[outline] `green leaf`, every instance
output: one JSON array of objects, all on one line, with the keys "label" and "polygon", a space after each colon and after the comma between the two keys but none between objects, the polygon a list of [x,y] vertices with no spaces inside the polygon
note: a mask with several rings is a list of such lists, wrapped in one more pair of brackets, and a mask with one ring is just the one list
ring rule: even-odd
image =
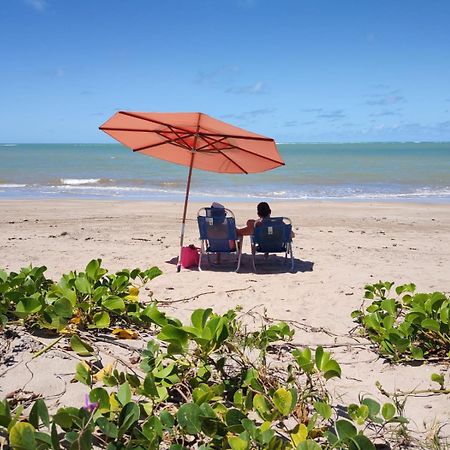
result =
[{"label": "green leaf", "polygon": [[102,260],[100,259],[94,259],[90,261],[86,267],[85,272],[87,276],[91,281],[95,282],[99,280],[107,271],[103,269],[101,269],[101,264]]},{"label": "green leaf", "polygon": [[262,394],[256,394],[253,398],[253,405],[262,419],[265,420],[269,420],[271,417],[271,408],[266,399]]},{"label": "green leaf", "polygon": [[93,319],[95,326],[95,327],[100,329],[109,327],[110,323],[110,316],[107,312],[103,311],[104,312],[99,312],[95,314],[94,313]]},{"label": "green leaf", "polygon": [[170,429],[173,427],[174,423],[174,419],[172,415],[167,411],[163,410],[162,412],[161,410],[159,417],[162,424],[165,429]]},{"label": "green leaf", "polygon": [[118,312],[123,312],[125,309],[125,305],[124,301],[121,297],[115,296],[110,296],[105,299],[102,300],[102,306],[107,309],[111,311]]},{"label": "green leaf", "polygon": [[340,440],[344,441],[357,435],[357,430],[353,424],[346,420],[342,419],[335,422],[335,428],[338,436]]},{"label": "green leaf", "polygon": [[118,436],[118,429],[116,425],[112,422],[108,421],[106,417],[102,416],[101,416],[97,418],[96,423],[103,434],[110,438],[116,439]]},{"label": "green leaf", "polygon": [[332,409],[330,405],[324,402],[320,402],[318,401],[314,403],[314,407],[320,416],[326,420],[330,419],[332,415]]},{"label": "green leaf", "polygon": [[277,409],[283,416],[287,416],[291,413],[292,399],[292,395],[289,391],[284,388],[280,388],[275,391],[272,399],[274,404]]},{"label": "green leaf", "polygon": [[78,291],[83,294],[90,294],[92,290],[92,287],[88,279],[83,275],[79,275],[75,280],[75,286]]},{"label": "green leaf", "polygon": [[443,374],[441,374],[433,373],[431,376],[431,380],[434,382],[438,383],[440,385],[440,389],[444,389],[444,382],[445,382]]},{"label": "green leaf", "polygon": [[24,317],[30,314],[33,314],[40,311],[43,305],[40,299],[35,297],[25,297],[20,300],[16,305],[15,312],[20,317]]},{"label": "green leaf", "polygon": [[30,423],[24,422],[18,422],[9,430],[9,440],[11,447],[15,450],[33,450],[37,448],[37,444],[35,438],[35,429]]},{"label": "green leaf", "polygon": [[37,399],[32,408],[29,415],[29,420],[32,425],[37,429],[39,428],[39,422],[40,420],[44,426],[49,427],[50,423],[48,411],[47,407],[43,399]]},{"label": "green leaf", "polygon": [[422,328],[428,329],[432,331],[439,332],[440,332],[440,326],[438,321],[430,318],[426,318],[428,319],[424,319],[421,323]]},{"label": "green leaf", "polygon": [[127,381],[119,387],[117,394],[117,398],[122,405],[124,405],[130,402],[131,398],[131,390],[130,386]]},{"label": "green leaf", "polygon": [[231,449],[234,450],[247,450],[249,447],[250,442],[247,440],[238,436],[233,436],[228,438],[228,443]]},{"label": "green leaf", "polygon": [[0,400],[0,426],[6,427],[7,429],[12,419],[10,409],[7,400]]},{"label": "green leaf", "polygon": [[309,439],[307,440],[302,442],[297,446],[296,450],[321,450],[322,448],[321,446],[317,444],[314,440]]},{"label": "green leaf", "polygon": [[372,399],[369,398],[365,398],[360,402],[365,405],[369,408],[369,416],[372,420],[373,419],[377,416],[380,411],[380,404],[376,401]]},{"label": "green leaf", "polygon": [[376,450],[376,449],[372,442],[365,436],[361,434],[360,434],[350,438],[349,446],[349,450]]},{"label": "green leaf", "polygon": [[291,440],[296,447],[297,448],[299,444],[307,440],[308,434],[308,429],[305,424],[301,423],[296,426],[291,434],[290,433]]},{"label": "green leaf", "polygon": [[75,334],[73,334],[70,340],[70,343],[72,350],[81,356],[91,356],[94,350],[92,346],[91,346],[86,342],[81,340],[79,336]]},{"label": "green leaf", "polygon": [[53,305],[55,313],[59,316],[66,318],[68,318],[72,317],[73,313],[73,308],[72,304],[69,299],[62,297],[64,298],[59,298]]},{"label": "green leaf", "polygon": [[183,353],[187,347],[188,339],[188,334],[183,330],[179,327],[170,324],[166,324],[168,325],[163,326],[160,333],[158,334],[157,338],[175,345],[171,348],[172,352]]},{"label": "green leaf", "polygon": [[381,308],[383,309],[393,316],[395,316],[396,312],[396,301],[393,299],[383,299],[381,303]]},{"label": "green leaf", "polygon": [[154,323],[162,327],[168,323],[168,319],[167,319],[165,314],[158,309],[155,303],[153,303],[149,305],[142,311],[141,315],[147,317]]},{"label": "green leaf", "polygon": [[392,419],[395,415],[396,414],[396,410],[395,406],[391,403],[385,403],[382,407],[381,412],[384,419],[388,421]]},{"label": "green leaf", "polygon": [[144,273],[146,277],[150,280],[151,280],[162,274],[162,271],[157,267],[151,267],[151,268],[146,270]]},{"label": "green leaf", "polygon": [[177,420],[180,425],[187,433],[191,435],[195,435],[201,432],[201,410],[199,406],[193,403],[184,403],[179,409],[177,413]]},{"label": "green leaf", "polygon": [[132,402],[128,402],[123,408],[119,416],[119,431],[118,429],[119,438],[132,427],[132,425],[136,423],[139,419],[140,415],[140,410],[138,404]]},{"label": "green leaf", "polygon": [[52,450],[60,450],[60,441],[57,430],[55,421],[52,423],[51,432]]},{"label": "green leaf", "polygon": [[208,318],[211,314],[213,309],[209,308],[207,309],[198,309],[193,312],[191,316],[191,320],[193,327],[199,330],[203,329],[206,323]]},{"label": "green leaf", "polygon": [[229,426],[237,425],[241,425],[241,421],[247,417],[241,412],[238,409],[232,408],[227,411],[225,418],[225,423]]},{"label": "green leaf", "polygon": [[76,370],[75,379],[84,384],[89,386],[90,385],[92,381],[91,372],[89,366],[84,362],[78,362],[76,366]]},{"label": "green leaf", "polygon": [[424,358],[424,354],[422,348],[413,346],[411,344],[410,349],[411,353],[413,358],[417,360],[423,360]]},{"label": "green leaf", "polygon": [[363,425],[369,415],[369,409],[367,405],[363,404],[362,405],[350,404],[347,409],[349,415],[352,419],[354,421],[359,425]]},{"label": "green leaf", "polygon": [[97,388],[92,389],[89,394],[89,398],[90,402],[97,403],[98,407],[101,412],[109,412],[111,407],[110,402],[110,398],[108,393],[105,389],[101,387],[97,387]]}]

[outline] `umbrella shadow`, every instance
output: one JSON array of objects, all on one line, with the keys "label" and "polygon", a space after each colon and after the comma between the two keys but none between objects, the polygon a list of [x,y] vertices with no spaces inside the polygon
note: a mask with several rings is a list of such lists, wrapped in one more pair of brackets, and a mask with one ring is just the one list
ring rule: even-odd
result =
[{"label": "umbrella shadow", "polygon": [[[267,259],[262,255],[255,256],[256,274],[298,273],[313,272],[314,262],[300,259],[294,257],[294,269],[291,271],[291,263],[289,258],[286,262],[284,256],[270,255]],[[236,256],[226,254],[222,254],[220,263],[216,263],[214,254],[208,259],[206,256],[202,261],[202,271],[225,272],[232,272],[236,270],[237,262]],[[255,273],[253,268],[252,259],[252,255],[243,253],[239,273]],[[177,265],[179,257],[175,257],[165,262],[169,264]],[[198,271],[197,267],[193,267],[187,270]]]}]

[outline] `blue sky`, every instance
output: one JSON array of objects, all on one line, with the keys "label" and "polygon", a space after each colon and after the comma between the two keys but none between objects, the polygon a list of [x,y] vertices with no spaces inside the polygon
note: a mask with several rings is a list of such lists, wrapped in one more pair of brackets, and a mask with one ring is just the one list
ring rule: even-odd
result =
[{"label": "blue sky", "polygon": [[273,137],[279,142],[306,142],[317,141],[340,142],[425,140],[450,142],[450,1],[446,0],[179,0],[2,0],[0,15],[0,142],[114,142],[97,127],[118,110],[149,111],[201,111],[259,133]]}]

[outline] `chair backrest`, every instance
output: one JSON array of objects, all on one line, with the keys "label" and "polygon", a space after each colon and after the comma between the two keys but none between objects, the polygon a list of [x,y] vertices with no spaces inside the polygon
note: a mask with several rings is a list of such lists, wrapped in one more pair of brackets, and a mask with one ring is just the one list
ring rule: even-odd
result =
[{"label": "chair backrest", "polygon": [[254,244],[256,245],[256,251],[259,252],[270,253],[285,252],[287,248],[287,244],[292,241],[292,227],[290,219],[283,217],[274,217],[263,219],[263,221],[255,226],[252,239]]},{"label": "chair backrest", "polygon": [[230,252],[230,246],[229,241],[238,239],[237,238],[235,219],[233,213],[229,210],[225,208],[217,208],[209,207],[200,209],[197,218],[199,227],[200,239],[207,241],[208,250],[212,252]]}]

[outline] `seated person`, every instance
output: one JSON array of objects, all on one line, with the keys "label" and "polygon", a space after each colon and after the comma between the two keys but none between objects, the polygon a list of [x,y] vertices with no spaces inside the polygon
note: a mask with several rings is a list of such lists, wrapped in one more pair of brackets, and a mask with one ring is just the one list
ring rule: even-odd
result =
[{"label": "seated person", "polygon": [[[259,218],[255,220],[251,219],[247,220],[247,224],[244,228],[237,229],[237,235],[240,236],[248,235],[252,235],[255,227],[259,226],[265,219],[270,218],[271,212],[270,205],[266,202],[260,202],[257,206],[257,214]],[[292,230],[292,239],[295,235]]]},{"label": "seated person", "polygon": [[237,230],[238,236],[252,235],[254,228],[260,224],[265,218],[269,218],[271,213],[270,206],[265,202],[260,202],[257,206],[257,214],[259,218],[255,220],[256,219],[251,219],[247,220],[246,226]]}]

